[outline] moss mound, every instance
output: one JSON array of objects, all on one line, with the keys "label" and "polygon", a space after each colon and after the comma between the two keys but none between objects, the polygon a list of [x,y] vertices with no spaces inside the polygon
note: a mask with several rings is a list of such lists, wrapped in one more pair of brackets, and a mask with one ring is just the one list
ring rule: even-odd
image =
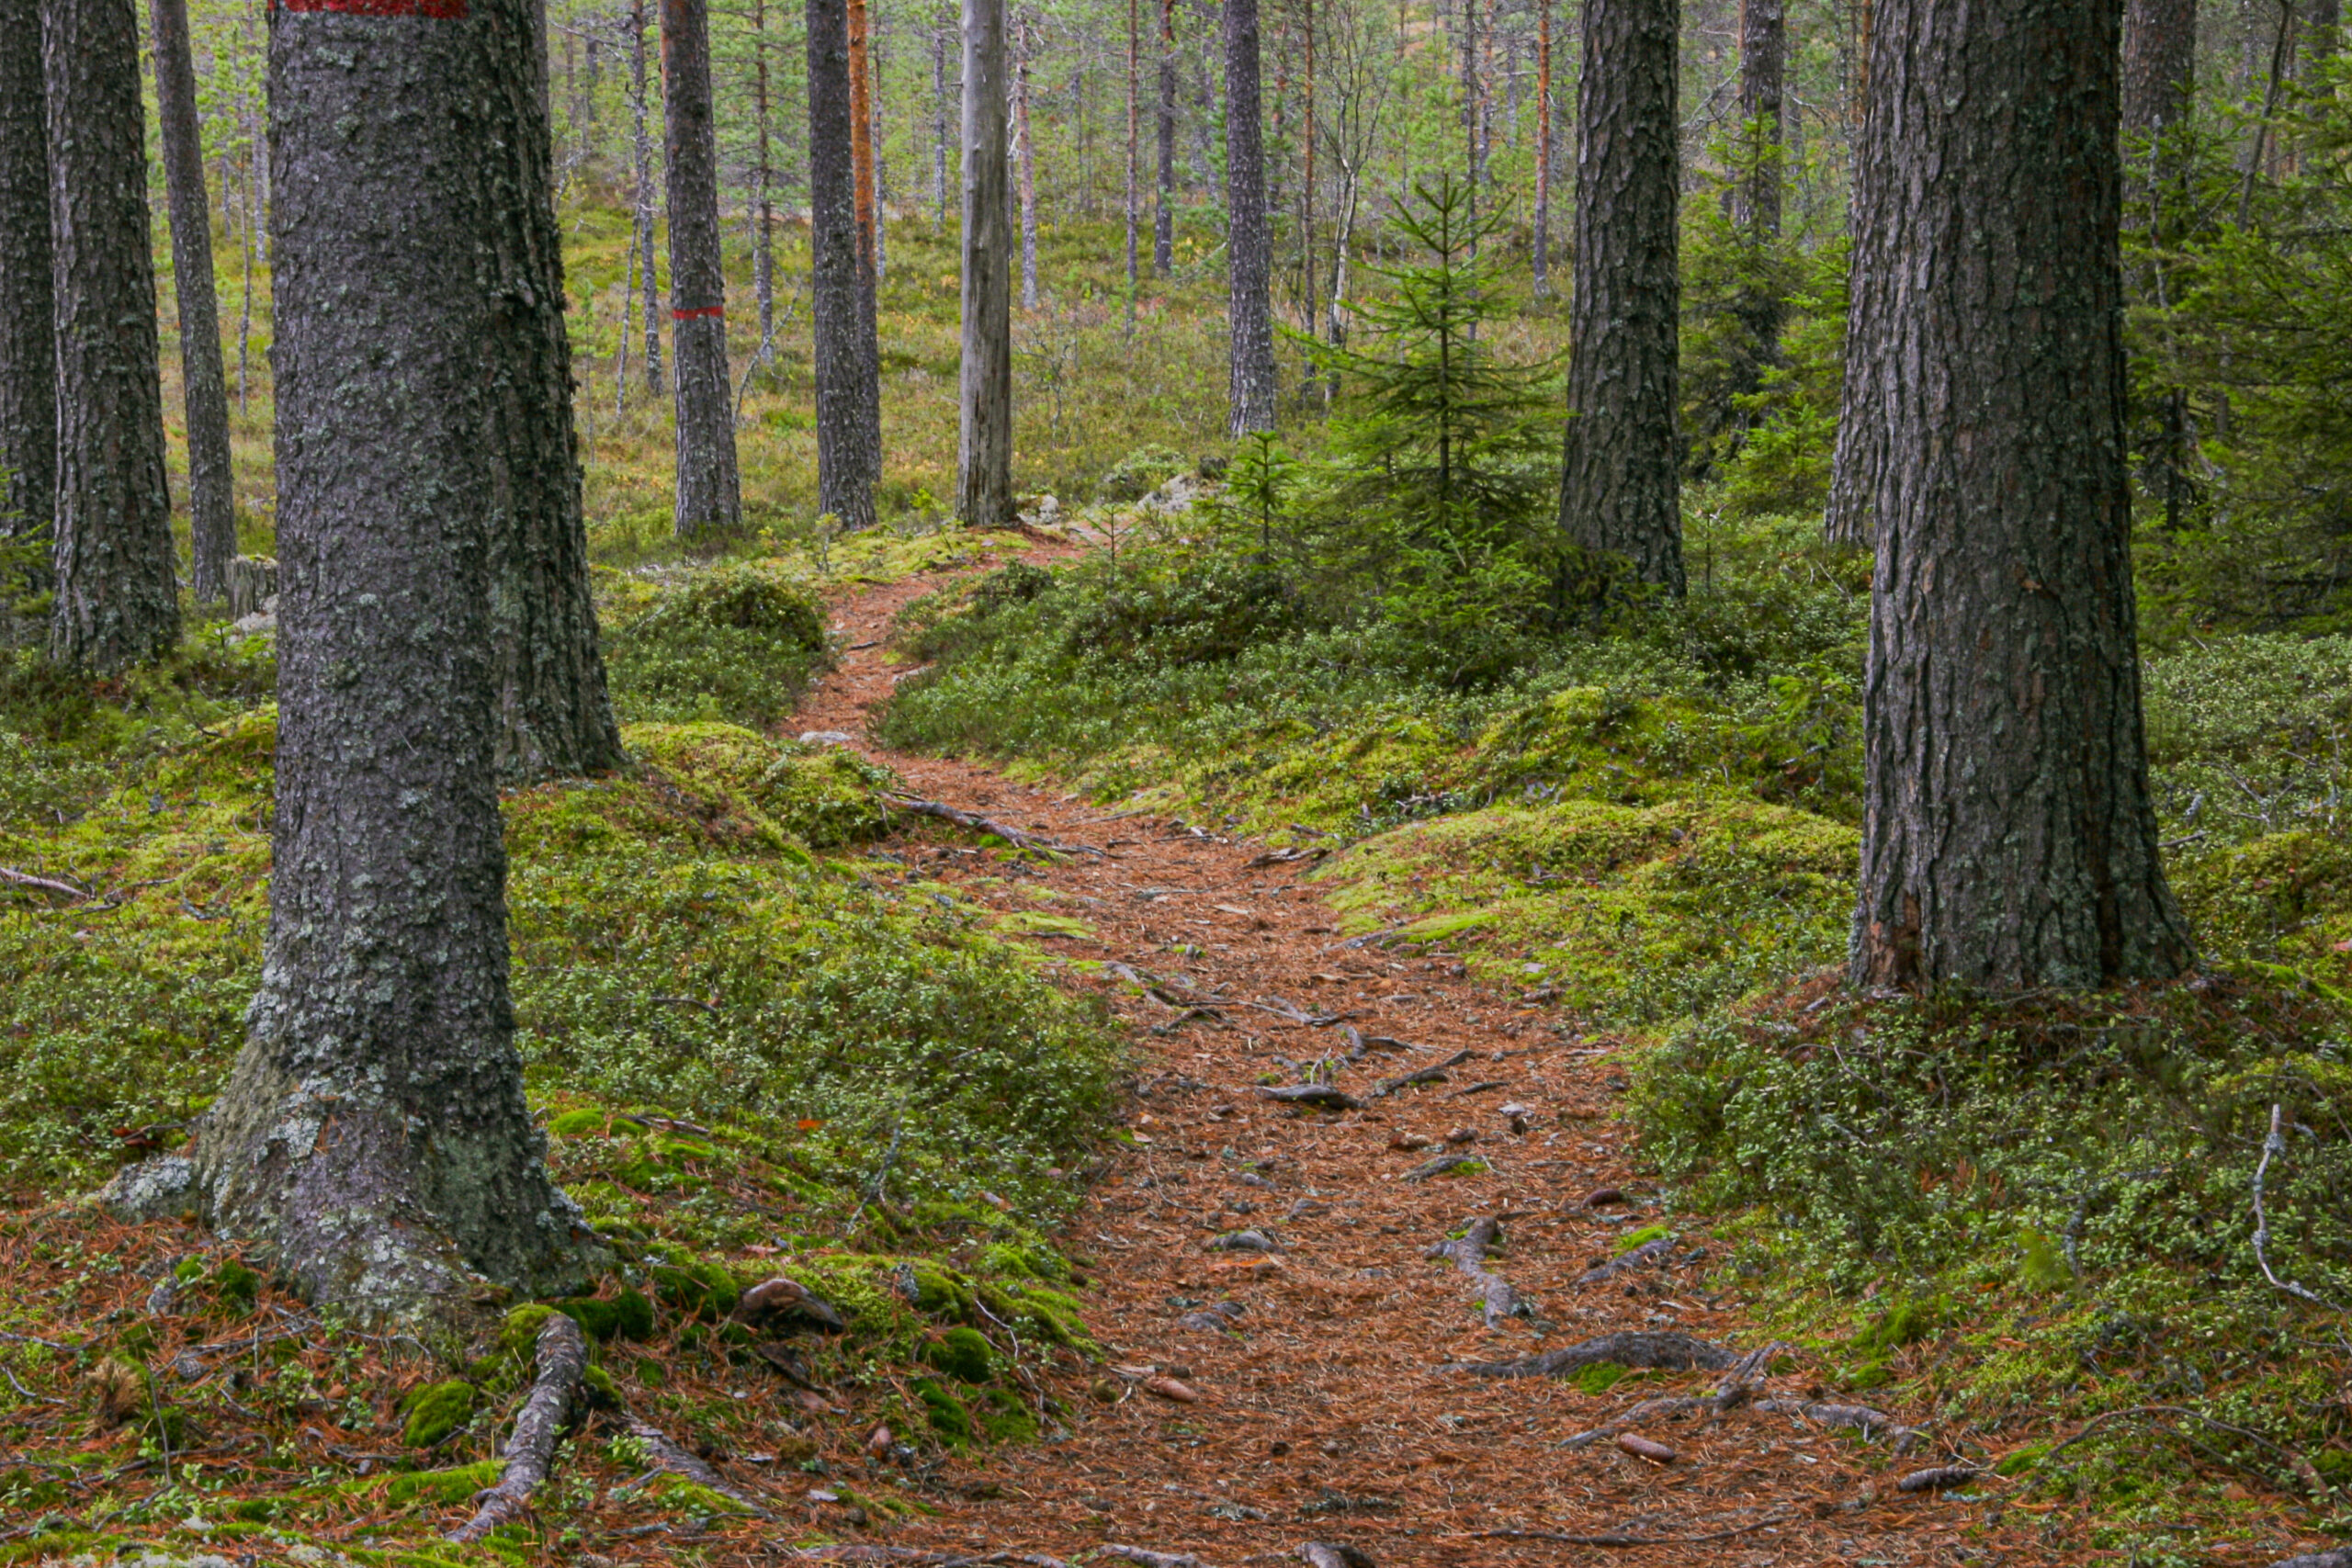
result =
[{"label": "moss mound", "polygon": [[469,1422],[476,1407],[476,1391],[471,1384],[459,1380],[427,1384],[413,1391],[401,1402],[401,1409],[403,1416],[402,1440],[407,1447],[430,1450]]},{"label": "moss mound", "polygon": [[823,609],[812,593],[771,565],[733,564],[694,575],[679,585],[662,587],[649,606],[620,616],[606,638],[606,666],[616,709],[626,719],[673,721],[723,719],[748,725],[764,724],[790,711],[811,675],[829,665]]},{"label": "moss mound", "polygon": [[967,1383],[984,1383],[995,1374],[996,1354],[985,1337],[970,1326],[957,1326],[925,1343],[922,1348],[923,1359],[935,1368]]}]

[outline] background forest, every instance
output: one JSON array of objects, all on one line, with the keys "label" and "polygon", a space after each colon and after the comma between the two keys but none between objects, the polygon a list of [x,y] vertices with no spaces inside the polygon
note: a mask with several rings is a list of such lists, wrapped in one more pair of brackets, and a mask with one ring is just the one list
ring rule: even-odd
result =
[{"label": "background forest", "polygon": [[[790,739],[794,705],[848,653],[829,606],[938,573],[891,627],[900,670],[872,739],[902,754],[978,758],[1124,812],[1259,840],[1339,912],[1330,937],[1450,972],[1607,1045],[1650,1206],[1625,1235],[1711,1220],[1711,1269],[1758,1322],[1816,1358],[1825,1388],[1961,1429],[2026,1509],[2060,1509],[2040,1539],[2145,1564],[2258,1554],[2282,1518],[2294,1532],[2352,1533],[2352,63],[2333,0],[2135,0],[2125,30],[2123,239],[2132,540],[2151,781],[2166,868],[2200,967],[2177,985],[1929,998],[1846,988],[1866,785],[1863,696],[1873,561],[1830,539],[1872,3],[1686,0],[1679,18],[1679,592],[1596,588],[1559,529],[1581,72],[1574,0],[1261,0],[1265,198],[1279,393],[1272,429],[1233,434],[1223,8],[1194,0],[1011,5],[1013,533],[958,525],[959,16],[904,0],[857,0],[858,129],[869,143],[881,461],[871,528],[850,530],[820,499],[808,36],[796,6],[715,3],[708,13],[740,529],[679,539],[673,402],[677,356],[657,9],[548,0],[547,100],[588,545],[625,773],[510,787],[503,797],[518,1039],[555,1173],[636,1272],[567,1303],[627,1393],[738,1445],[800,1452],[718,1392],[747,1360],[727,1325],[743,1289],[792,1252],[852,1337],[811,1354],[920,1445],[1033,1439],[1067,1416],[990,1337],[1008,1323],[1048,1365],[1097,1349],[1081,1320],[1092,1264],[1057,1230],[1119,1129],[1132,1043],[1052,946],[1074,907],[1004,916],[881,848],[905,782],[855,754]],[[165,1145],[210,1101],[260,980],[270,871],[276,621],[256,592],[235,609],[198,604],[173,653],[97,677],[53,664],[35,647],[43,600],[14,604],[15,646],[0,648],[0,1182],[29,1333],[95,1315],[108,1245],[94,1233],[44,1240],[44,1205]],[[277,555],[266,17],[257,4],[188,0],[201,155],[210,202],[238,556]],[[408,1451],[395,1472],[288,1485],[232,1527],[390,1530],[495,1476],[496,1409],[529,1382],[531,1319],[457,1372],[361,1409],[350,1348],[321,1352],[256,1401],[345,1408]],[[198,1474],[173,1484],[174,1406],[113,1423],[162,1471],[160,1491],[107,1495],[0,1457],[0,1515],[42,1551],[211,1506]],[[151,116],[153,225],[174,526],[190,549],[176,261]],[[260,1288],[235,1256],[141,1243],[192,1308],[230,1323]],[[131,1320],[74,1333],[76,1376],[157,1355]],[[548,1551],[610,1525],[618,1493],[545,1502]],[[13,581],[47,544],[24,517],[0,541]],[[0,1365],[51,1377],[43,1339],[0,1344]],[[669,1513],[727,1514],[684,1483],[654,1501]],[[1011,884],[1049,856],[988,840]],[[646,1468],[634,1450],[586,1461],[609,1481]]]}]

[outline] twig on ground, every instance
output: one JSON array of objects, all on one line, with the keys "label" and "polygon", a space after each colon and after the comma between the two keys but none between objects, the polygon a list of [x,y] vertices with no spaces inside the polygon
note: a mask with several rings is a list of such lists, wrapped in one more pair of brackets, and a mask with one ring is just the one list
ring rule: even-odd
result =
[{"label": "twig on ground", "polygon": [[1362,1102],[1329,1084],[1310,1084],[1261,1088],[1257,1090],[1261,1097],[1291,1104],[1320,1109],[1351,1111],[1362,1109]]},{"label": "twig on ground", "polygon": [[2297,1298],[2335,1311],[2344,1310],[2293,1280],[2279,1280],[2267,1258],[2267,1221],[2264,1202],[2264,1182],[2271,1159],[2285,1155],[2285,1143],[2281,1130],[2282,1107],[2275,1102],[2270,1109],[2269,1123],[2261,1158],[2252,1179],[2252,1199],[2256,1225],[2253,1237],[2253,1250],[2266,1280],[2276,1288]]},{"label": "twig on ground", "polygon": [[1107,1543],[1100,1549],[1100,1555],[1139,1564],[1144,1568],[1206,1568],[1199,1557],[1192,1553],[1169,1553],[1117,1543]]},{"label": "twig on ground", "polygon": [[757,1501],[729,1483],[701,1458],[677,1445],[662,1431],[634,1413],[624,1408],[621,1417],[629,1433],[643,1445],[650,1461],[658,1470],[673,1473],[740,1504],[754,1517],[763,1520],[773,1519],[774,1515]]},{"label": "twig on ground", "polygon": [[478,1509],[471,1518],[444,1538],[458,1544],[481,1540],[498,1526],[522,1516],[528,1508],[530,1494],[545,1480],[558,1441],[567,1423],[588,1364],[585,1340],[576,1322],[562,1313],[553,1313],[542,1323],[536,1339],[537,1375],[505,1446],[503,1469],[498,1483],[478,1495]]},{"label": "twig on ground", "polygon": [[1107,858],[1107,852],[1095,846],[1060,842],[1035,836],[989,818],[955,808],[943,803],[894,793],[887,793],[881,797],[889,806],[914,815],[932,817],[953,824],[1000,837],[1015,847],[1067,855],[1084,853]]},{"label": "twig on ground", "polygon": [[1735,1352],[1683,1334],[1630,1331],[1610,1334],[1557,1349],[1510,1361],[1459,1364],[1454,1370],[1488,1377],[1521,1377],[1566,1375],[1589,1365],[1606,1363],[1647,1370],[1729,1370],[1741,1359]]},{"label": "twig on ground", "polygon": [[95,896],[92,890],[77,886],[63,881],[39,876],[0,865],[0,882],[54,893],[80,901],[87,900]]},{"label": "twig on ground", "polygon": [[1858,1430],[1868,1442],[1875,1432],[1884,1432],[1891,1439],[1893,1452],[1905,1454],[1928,1439],[1925,1431],[1903,1424],[1887,1413],[1867,1406],[1808,1401],[1793,1397],[1777,1397],[1756,1401],[1754,1408],[1763,1414],[1792,1415],[1824,1427]]},{"label": "twig on ground", "polygon": [[1532,1540],[1572,1545],[1632,1548],[1705,1542],[1727,1539],[1781,1522],[1789,1517],[1785,1512],[1778,1511],[1749,1523],[1713,1532],[1666,1536],[1638,1535],[1621,1531],[1587,1535],[1535,1530],[1493,1530],[1472,1532],[1471,1540]]},{"label": "twig on ground", "polygon": [[1501,1244],[1500,1222],[1493,1216],[1474,1219],[1461,1237],[1445,1240],[1430,1247],[1424,1255],[1429,1258],[1452,1260],[1481,1291],[1483,1322],[1488,1329],[1495,1329],[1503,1318],[1513,1316],[1534,1317],[1536,1302],[1518,1292],[1505,1278],[1487,1269],[1484,1264],[1488,1250]]},{"label": "twig on ground", "polygon": [[1381,1083],[1374,1089],[1371,1099],[1385,1098],[1409,1087],[1447,1081],[1447,1070],[1469,1058],[1472,1053],[1466,1049],[1458,1051],[1442,1062]]},{"label": "twig on ground", "polygon": [[11,1387],[26,1400],[55,1405],[62,1405],[67,1403],[64,1399],[40,1395],[26,1388],[17,1378],[12,1371],[6,1368],[0,1368],[0,1375],[5,1375]]},{"label": "twig on ground", "polygon": [[1300,1544],[1295,1555],[1312,1568],[1376,1568],[1374,1560],[1361,1549],[1346,1543],[1311,1541]]},{"label": "twig on ground", "polygon": [[1456,1152],[1438,1156],[1404,1173],[1399,1179],[1405,1181],[1417,1182],[1455,1171],[1470,1166],[1488,1163],[1482,1155]]},{"label": "twig on ground", "polygon": [[1679,1238],[1671,1235],[1659,1237],[1586,1271],[1574,1281],[1578,1286],[1605,1282],[1628,1270],[1662,1264],[1679,1245]]}]

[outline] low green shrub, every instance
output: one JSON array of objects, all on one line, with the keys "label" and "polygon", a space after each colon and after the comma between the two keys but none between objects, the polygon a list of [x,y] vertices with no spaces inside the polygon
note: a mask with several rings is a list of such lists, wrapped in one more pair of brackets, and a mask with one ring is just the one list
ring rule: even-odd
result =
[{"label": "low green shrub", "polygon": [[680,583],[661,589],[650,604],[631,613],[619,595],[608,592],[605,660],[614,705],[624,720],[723,720],[757,727],[789,713],[811,677],[830,666],[824,612],[815,597],[770,564],[734,563],[690,575]]}]

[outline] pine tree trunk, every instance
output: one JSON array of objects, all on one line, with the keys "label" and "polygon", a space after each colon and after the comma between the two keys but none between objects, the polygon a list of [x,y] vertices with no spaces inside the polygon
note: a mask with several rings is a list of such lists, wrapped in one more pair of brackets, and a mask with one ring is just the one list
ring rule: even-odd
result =
[{"label": "pine tree trunk", "polygon": [[1684,588],[1679,525],[1679,457],[1676,434],[1679,304],[1678,246],[1677,0],[1587,0],[1583,18],[1566,434],[1559,519],[1567,543],[1677,596]]},{"label": "pine tree trunk", "polygon": [[[2162,248],[2171,241],[2189,202],[2188,163],[2179,138],[2192,110],[2197,28],[2197,0],[2129,0],[2124,20],[2121,118],[2130,160],[2125,171],[2126,226],[2137,226]],[[2147,456],[2142,479],[2164,507],[2166,527],[2176,531],[2184,525],[2192,487],[2188,468],[2188,404],[2183,388],[2158,388],[2138,420],[2139,441]],[[2166,303],[2156,262],[2135,281],[2139,292],[2152,304]]]},{"label": "pine tree trunk", "polygon": [[876,275],[876,196],[868,47],[869,22],[867,0],[847,0],[848,59],[851,97],[851,147],[854,182],[854,208],[861,268],[866,289],[871,293]]},{"label": "pine tree trunk", "polygon": [[1551,294],[1550,273],[1551,184],[1553,154],[1552,0],[1538,0],[1537,83],[1536,107],[1538,124],[1535,144],[1535,179],[1531,266],[1535,294],[1542,298]]},{"label": "pine tree trunk", "polygon": [[949,32],[944,26],[933,32],[933,200],[937,228],[944,231],[950,217],[947,173],[950,121],[946,65]]},{"label": "pine tree trunk", "polygon": [[1011,372],[1011,239],[1008,206],[1007,85],[1004,0],[962,0],[962,217],[960,420],[957,514],[967,526],[997,528],[1015,520],[1011,469],[1012,426]]},{"label": "pine tree trunk", "polygon": [[160,141],[166,181],[180,335],[184,406],[188,447],[193,596],[199,604],[225,600],[229,562],[236,552],[227,400],[211,248],[210,215],[197,109],[197,95],[185,0],[152,0],[151,15]]},{"label": "pine tree trunk", "polygon": [[271,16],[270,83],[276,183],[280,593],[279,699],[270,921],[264,984],[248,1014],[250,1033],[225,1089],[199,1122],[190,1174],[198,1208],[218,1231],[253,1242],[311,1299],[366,1321],[459,1314],[481,1277],[529,1297],[573,1288],[600,1254],[547,1171],[512,1035],[501,830],[493,766],[495,681],[491,632],[495,416],[484,389],[502,369],[489,290],[450,288],[527,225],[492,208],[516,186],[484,174],[483,149],[512,122],[481,106],[537,92],[536,85],[498,81],[520,52],[492,40],[536,26],[518,0],[472,0],[470,18],[451,18],[447,0],[388,0],[397,17],[282,7]]},{"label": "pine tree trunk", "polygon": [[1171,272],[1174,210],[1177,71],[1175,49],[1174,15],[1175,0],[1161,0],[1161,46],[1158,72],[1157,129],[1157,202],[1154,218],[1153,265],[1156,276],[1166,276]]},{"label": "pine tree trunk", "polygon": [[643,0],[637,0],[628,18],[632,39],[632,73],[631,99],[634,115],[635,216],[636,240],[639,253],[644,372],[648,391],[658,398],[663,389],[654,236],[657,217],[649,122],[650,100],[645,33],[648,23]]},{"label": "pine tree trunk", "polygon": [[1753,239],[1778,239],[1781,227],[1783,172],[1781,157],[1785,60],[1784,0],[1742,0],[1740,13],[1738,109],[1754,165],[1735,191],[1734,224]]},{"label": "pine tree trunk", "polygon": [[1034,147],[1031,133],[1029,72],[1029,29],[1025,17],[1017,23],[1012,97],[1013,131],[1018,186],[1020,240],[1020,293],[1022,309],[1034,311],[1038,306],[1037,257],[1037,217]]},{"label": "pine tree trunk", "polygon": [[1125,250],[1128,329],[1132,333],[1138,283],[1140,207],[1139,175],[1139,0],[1127,0],[1128,10],[1125,62]]},{"label": "pine tree trunk", "polygon": [[761,336],[760,363],[766,364],[773,355],[775,334],[774,215],[772,195],[774,189],[770,90],[765,29],[765,0],[755,0],[753,15],[756,160],[753,171],[754,281]]},{"label": "pine tree trunk", "polygon": [[[49,186],[40,0],[0,0],[0,539],[47,529],[52,513],[56,454],[56,378]],[[22,583],[0,581],[0,594],[13,595]],[[46,565],[35,574],[41,586],[47,583]],[[9,633],[0,621],[0,639]]]},{"label": "pine tree trunk", "polygon": [[626,761],[607,690],[589,571],[560,227],[554,207],[551,130],[545,106],[546,45],[537,6],[526,0],[493,0],[472,12],[489,71],[490,145],[506,156],[481,162],[492,285],[485,338],[492,510],[490,526],[491,635],[498,698],[493,761],[500,778],[513,783],[611,772]]},{"label": "pine tree trunk", "polygon": [[164,656],[178,640],[180,615],[167,485],[136,18],[130,0],[42,0],[41,19],[50,176],[56,365],[56,442],[51,656],[57,663],[108,672]]},{"label": "pine tree trunk", "polygon": [[741,511],[730,372],[727,350],[707,0],[662,0],[664,112],[676,434],[675,535],[681,541],[698,541],[740,529]]},{"label": "pine tree trunk", "polygon": [[871,411],[878,401],[871,332],[865,306],[857,221],[846,0],[806,0],[811,217],[811,283],[820,510],[847,530],[865,529],[875,522],[873,486],[878,475],[878,446],[872,438]]},{"label": "pine tree trunk", "polygon": [[1891,268],[1880,341],[1849,344],[1849,356],[1901,359],[1905,374],[1885,381],[1889,458],[1872,497],[1878,544],[1865,705],[1865,826],[1851,975],[1857,985],[2009,990],[2171,977],[2191,962],[2189,934],[2162,874],[2144,756],[2130,553],[2119,231],[2118,20],[2111,0],[2004,0],[1958,12],[1933,0],[1888,0],[1880,8],[1870,112],[1860,152],[1907,195],[1883,236]]},{"label": "pine tree trunk", "polygon": [[1277,390],[1270,301],[1271,243],[1261,116],[1259,0],[1224,0],[1229,305],[1229,432],[1238,435],[1275,427]]},{"label": "pine tree trunk", "polygon": [[[2125,13],[2121,118],[2123,136],[2143,147],[2179,129],[2188,117],[2193,87],[2197,27],[2197,0],[2129,0]],[[2139,177],[2142,170],[2127,171]]]},{"label": "pine tree trunk", "polygon": [[869,139],[872,153],[874,200],[872,235],[877,313],[879,288],[888,276],[888,188],[885,130],[885,55],[883,28],[876,23],[869,38],[868,54],[871,74],[869,93]]}]

